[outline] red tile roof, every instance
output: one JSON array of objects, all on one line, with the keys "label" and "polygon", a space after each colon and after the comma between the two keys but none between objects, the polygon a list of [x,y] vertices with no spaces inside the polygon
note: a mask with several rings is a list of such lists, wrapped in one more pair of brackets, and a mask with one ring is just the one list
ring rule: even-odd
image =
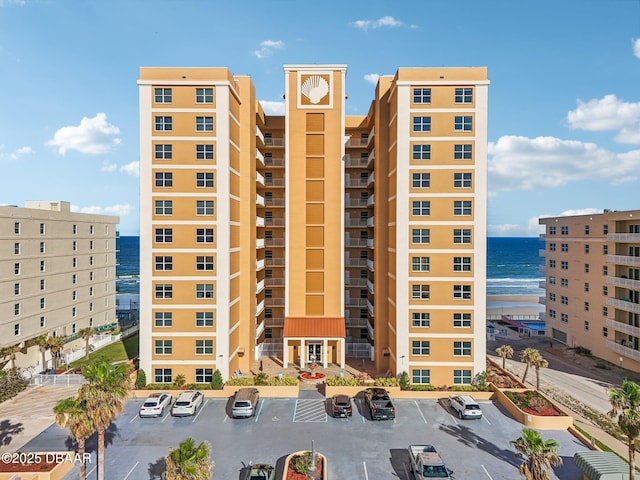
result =
[{"label": "red tile roof", "polygon": [[329,317],[285,317],[283,337],[288,337],[325,338],[345,338],[346,335],[344,318],[340,317],[335,318]]}]

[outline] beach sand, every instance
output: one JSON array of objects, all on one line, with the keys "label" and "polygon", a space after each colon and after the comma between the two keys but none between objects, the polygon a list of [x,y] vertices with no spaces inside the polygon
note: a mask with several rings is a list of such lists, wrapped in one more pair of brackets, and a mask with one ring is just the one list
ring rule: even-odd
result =
[{"label": "beach sand", "polygon": [[537,315],[545,310],[545,306],[539,303],[539,296],[515,295],[505,295],[503,296],[487,296],[487,315],[491,316],[496,315]]}]

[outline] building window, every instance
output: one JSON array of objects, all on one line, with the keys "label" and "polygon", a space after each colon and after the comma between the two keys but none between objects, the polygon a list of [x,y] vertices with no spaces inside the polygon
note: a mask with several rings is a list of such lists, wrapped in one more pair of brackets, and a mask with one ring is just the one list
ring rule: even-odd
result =
[{"label": "building window", "polygon": [[561,303],[564,305],[568,305],[568,297],[566,296],[561,296]]},{"label": "building window", "polygon": [[14,315],[20,315],[20,305],[21,304],[18,303],[14,304]]},{"label": "building window", "polygon": [[472,153],[473,149],[471,144],[455,144],[454,147],[454,160],[472,160]]},{"label": "building window", "polygon": [[584,305],[584,309],[585,311],[589,311],[590,307],[590,306],[589,302],[586,302],[585,300]]},{"label": "building window", "polygon": [[590,252],[590,246],[589,244],[585,244],[584,247],[584,252],[585,254],[589,254]]},{"label": "building window", "polygon": [[92,250],[94,249],[94,242],[95,241],[91,240],[89,242],[89,249]]},{"label": "building window", "polygon": [[588,331],[589,329],[589,321],[584,321],[584,329]]},{"label": "building window", "polygon": [[77,300],[77,292],[78,291],[74,290],[72,292],[72,299],[73,301]]},{"label": "building window", "polygon": [[556,300],[556,294],[552,292],[549,292],[549,299],[551,302],[555,302]]},{"label": "building window", "polygon": [[455,88],[455,92],[454,99],[455,103],[461,103],[468,104],[473,103],[473,88]]},{"label": "building window", "polygon": [[43,235],[45,234],[45,225],[44,223],[40,223],[39,230],[40,234]]},{"label": "building window", "polygon": [[584,290],[585,292],[589,292],[590,288],[590,286],[588,282],[585,282],[584,285]]},{"label": "building window", "polygon": [[608,286],[603,286],[603,289],[602,290],[603,296],[608,296]]},{"label": "building window", "polygon": [[606,235],[607,235],[609,230],[608,225],[604,224],[603,227],[603,234]]},{"label": "building window", "polygon": [[172,200],[155,200],[155,215],[165,216],[172,215]]},{"label": "building window", "polygon": [[196,132],[213,132],[213,116],[196,116]]},{"label": "building window", "polygon": [[196,312],[196,327],[213,327],[213,312]]},{"label": "building window", "polygon": [[426,356],[430,354],[430,341],[412,341],[412,355],[421,356]]},{"label": "building window", "polygon": [[430,285],[425,285],[419,284],[421,285],[412,285],[412,299],[423,300],[428,300],[430,297]]},{"label": "building window", "polygon": [[454,356],[471,356],[471,341],[454,341],[453,352]]},{"label": "building window", "polygon": [[198,228],[196,231],[196,243],[214,243],[214,228]]},{"label": "building window", "polygon": [[562,243],[561,246],[561,251],[564,252],[568,252],[568,244],[566,243]]},{"label": "building window", "polygon": [[214,256],[196,256],[196,270],[201,271],[214,271]]},{"label": "building window", "polygon": [[430,216],[430,201],[412,201],[412,215],[417,216]]},{"label": "building window", "polygon": [[584,228],[585,235],[589,235],[590,233],[590,227],[589,225],[585,225],[585,230]]},{"label": "building window", "polygon": [[195,382],[202,384],[208,384],[212,382],[213,378],[213,368],[196,368],[195,371]]},{"label": "building window", "polygon": [[45,327],[46,323],[45,316],[41,316],[40,319],[40,327],[43,328]]},{"label": "building window", "polygon": [[471,370],[462,370],[454,369],[453,377],[453,381],[454,385],[471,385]]},{"label": "building window", "polygon": [[608,307],[604,306],[602,310],[602,314],[604,317],[608,317]]},{"label": "building window", "polygon": [[20,244],[19,242],[15,242],[14,245],[14,254],[19,255],[21,251]]},{"label": "building window", "polygon": [[21,288],[20,287],[20,283],[15,283],[14,286],[14,295],[20,295]]},{"label": "building window", "polygon": [[154,379],[155,383],[172,383],[172,368],[156,368],[154,374]]},{"label": "building window", "polygon": [[172,117],[170,116],[155,116],[155,130],[158,131],[172,131]]},{"label": "building window", "polygon": [[172,297],[172,284],[156,284],[155,287],[155,298],[158,299],[171,299]]},{"label": "building window", "polygon": [[21,266],[19,262],[18,263],[14,263],[14,273],[15,275],[19,275],[21,271]]},{"label": "building window", "polygon": [[14,324],[14,336],[19,336],[20,334],[21,329],[20,328],[20,324],[18,323],[16,324]]},{"label": "building window", "polygon": [[568,315],[564,313],[562,313],[561,316],[561,322],[564,323],[568,323]]},{"label": "building window", "polygon": [[472,131],[472,116],[454,116],[454,131]]},{"label": "building window", "polygon": [[195,345],[196,343],[196,355],[209,355],[213,354],[213,340],[196,340]]},{"label": "building window", "polygon": [[172,327],[172,312],[155,312],[154,316],[155,322],[154,321],[155,327]]},{"label": "building window", "polygon": [[567,226],[561,226],[561,235],[568,235],[569,233],[569,227]]},{"label": "building window", "polygon": [[429,244],[430,240],[430,229],[412,229],[412,244]]},{"label": "building window", "polygon": [[264,331],[265,338],[269,338],[267,339],[273,338],[273,333],[272,328],[265,328]]},{"label": "building window", "polygon": [[19,235],[21,230],[21,226],[20,222],[14,222],[14,234],[18,234]]},{"label": "building window", "polygon": [[155,243],[172,243],[173,233],[172,228],[155,228]]},{"label": "building window", "polygon": [[427,104],[431,103],[431,88],[413,88],[413,103],[418,104]]},{"label": "building window", "polygon": [[568,261],[561,261],[561,269],[564,270],[568,270]]},{"label": "building window", "polygon": [[213,144],[196,144],[196,160],[212,160],[214,157],[214,153]]},{"label": "building window", "polygon": [[602,335],[605,337],[609,336],[608,335],[608,329],[607,327],[603,327],[602,330]]},{"label": "building window", "polygon": [[44,260],[41,260],[40,263],[40,270],[41,272],[45,272],[46,270],[46,265]]},{"label": "building window", "polygon": [[72,249],[73,251],[77,251],[77,241],[73,241],[72,244]]},{"label": "building window", "polygon": [[196,172],[196,188],[214,188],[214,172]]},{"label": "building window", "polygon": [[155,340],[155,354],[158,355],[171,355],[172,353],[172,340]]},{"label": "building window", "polygon": [[550,276],[549,279],[549,284],[552,285],[556,285],[556,277],[554,276]]},{"label": "building window", "polygon": [[89,296],[91,296],[91,298],[94,294],[94,289],[93,287],[89,287]]},{"label": "building window", "polygon": [[155,160],[172,160],[172,144],[156,144],[154,148],[155,148]]},{"label": "building window", "polygon": [[430,160],[431,156],[431,144],[413,144],[413,160]]},{"label": "building window", "polygon": [[466,300],[471,299],[471,285],[453,285],[453,300]]},{"label": "building window", "polygon": [[46,302],[45,298],[40,298],[40,308],[42,309],[46,308]]},{"label": "building window", "polygon": [[549,243],[549,251],[555,252],[556,250],[556,243]]},{"label": "building window", "polygon": [[413,132],[431,132],[431,116],[413,116]]},{"label": "building window", "polygon": [[608,254],[608,245],[603,245],[603,254],[606,255]]},{"label": "building window", "polygon": [[472,188],[472,173],[468,172],[461,172],[459,173],[454,173],[454,188]]},{"label": "building window", "polygon": [[589,273],[590,269],[590,264],[586,263],[584,266],[584,271],[585,273]]},{"label": "building window", "polygon": [[196,215],[201,216],[210,216],[214,215],[214,200],[198,200],[196,203]]},{"label": "building window", "polygon": [[603,275],[606,276],[608,275],[608,266],[606,265],[604,266],[603,267]]},{"label": "building window", "polygon": [[471,229],[453,229],[453,244],[471,244]]},{"label": "building window", "polygon": [[430,384],[430,369],[412,369],[412,384]]},{"label": "building window", "polygon": [[471,313],[453,313],[453,326],[456,328],[467,328],[471,327]]},{"label": "building window", "polygon": [[196,299],[214,299],[214,293],[213,284],[196,284]]},{"label": "building window", "polygon": [[172,172],[155,172],[155,186],[158,187],[172,187]]},{"label": "building window", "polygon": [[426,328],[430,326],[430,313],[424,312],[412,312],[412,327]]},{"label": "building window", "polygon": [[412,173],[412,184],[413,188],[430,188],[430,173]]},{"label": "building window", "polygon": [[549,226],[549,235],[556,235],[556,227],[554,226]]},{"label": "building window", "polygon": [[472,213],[472,201],[454,201],[454,208],[453,212],[454,216],[470,216]]},{"label": "building window", "polygon": [[556,318],[556,311],[553,309],[549,309],[549,316],[552,318]]},{"label": "building window", "polygon": [[453,257],[453,270],[457,272],[461,272],[462,271],[467,272],[471,272],[471,257]]},{"label": "building window", "polygon": [[417,272],[428,272],[430,268],[430,257],[412,257],[412,271]]},{"label": "building window", "polygon": [[155,103],[171,103],[172,101],[172,89],[170,88],[155,88]]},{"label": "building window", "polygon": [[566,288],[567,286],[568,288],[568,279],[564,278],[561,278],[561,286]]},{"label": "building window", "polygon": [[46,246],[45,242],[40,242],[39,247],[39,252],[42,253],[46,253]]},{"label": "building window", "polygon": [[158,271],[171,271],[172,269],[172,263],[173,257],[171,256],[156,256],[155,259],[155,270]]},{"label": "building window", "polygon": [[213,88],[196,88],[196,103],[213,103]]}]

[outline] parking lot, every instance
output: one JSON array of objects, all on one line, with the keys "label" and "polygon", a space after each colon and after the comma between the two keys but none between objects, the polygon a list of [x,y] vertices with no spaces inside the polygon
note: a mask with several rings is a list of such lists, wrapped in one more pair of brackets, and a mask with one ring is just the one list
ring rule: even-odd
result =
[{"label": "parking lot", "polygon": [[[337,419],[328,416],[326,402],[319,398],[278,399],[261,397],[256,416],[246,419],[229,418],[230,400],[208,398],[195,417],[172,418],[168,413],[164,417],[139,419],[137,412],[144,399],[132,399],[127,402],[125,409],[107,433],[106,464],[106,478],[129,480],[158,479],[162,470],[164,456],[183,439],[191,437],[197,441],[208,440],[212,446],[212,459],[215,463],[213,478],[228,480],[243,480],[248,462],[277,464],[280,474],[285,456],[291,452],[310,448],[313,439],[316,450],[327,456],[330,479],[357,479],[372,480],[391,479],[412,480],[407,447],[411,444],[433,444],[453,473],[456,480],[497,479],[519,479],[517,468],[520,462],[509,442],[521,436],[522,425],[516,422],[495,401],[480,402],[484,417],[477,420],[459,420],[445,400],[395,400],[396,419],[392,421],[372,422],[360,398],[353,399],[353,417]],[[572,464],[573,453],[587,449],[566,431],[542,431],[543,438],[553,438],[559,442],[564,465],[556,470],[556,478],[564,480],[582,479],[582,473]],[[62,450],[70,447],[67,431],[54,425],[28,443],[22,451],[41,451]],[[95,459],[95,440],[90,440],[87,449],[92,452],[92,463],[87,465],[88,479],[97,478]],[[65,480],[78,479],[78,467]]]}]

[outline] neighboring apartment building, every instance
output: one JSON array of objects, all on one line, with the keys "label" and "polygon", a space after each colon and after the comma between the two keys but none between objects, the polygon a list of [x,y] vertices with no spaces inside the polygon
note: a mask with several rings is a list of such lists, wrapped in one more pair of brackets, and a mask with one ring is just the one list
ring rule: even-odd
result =
[{"label": "neighboring apartment building", "polygon": [[640,210],[624,211],[606,211],[602,214],[541,218],[538,223],[545,225],[546,232],[542,237],[545,241],[545,249],[542,253],[545,257],[545,281],[546,297],[540,300],[545,305],[545,317],[548,335],[558,341],[571,347],[583,347],[591,350],[593,355],[633,371],[640,371]]},{"label": "neighboring apartment building", "polygon": [[485,368],[486,151],[488,78],[486,68],[400,68],[394,76],[381,76],[367,116],[346,116],[346,65],[284,65],[285,115],[264,115],[250,77],[233,75],[225,68],[141,68],[139,83],[141,148],[141,332],[140,363],[151,382],[171,382],[180,373],[190,382],[209,382],[216,368],[227,378],[237,371],[248,371],[261,354],[278,356],[284,365],[345,364],[347,357],[373,358],[379,371],[394,374],[407,370],[413,383],[464,384]]},{"label": "neighboring apartment building", "polygon": [[39,348],[30,344],[30,340],[42,335],[51,336],[66,336],[71,340],[78,331],[89,326],[98,328],[116,322],[116,227],[119,217],[71,212],[69,202],[28,201],[23,208],[15,206],[0,206],[0,343],[3,348],[19,344],[22,348],[16,359],[17,366],[34,368],[38,371],[43,369]]}]

